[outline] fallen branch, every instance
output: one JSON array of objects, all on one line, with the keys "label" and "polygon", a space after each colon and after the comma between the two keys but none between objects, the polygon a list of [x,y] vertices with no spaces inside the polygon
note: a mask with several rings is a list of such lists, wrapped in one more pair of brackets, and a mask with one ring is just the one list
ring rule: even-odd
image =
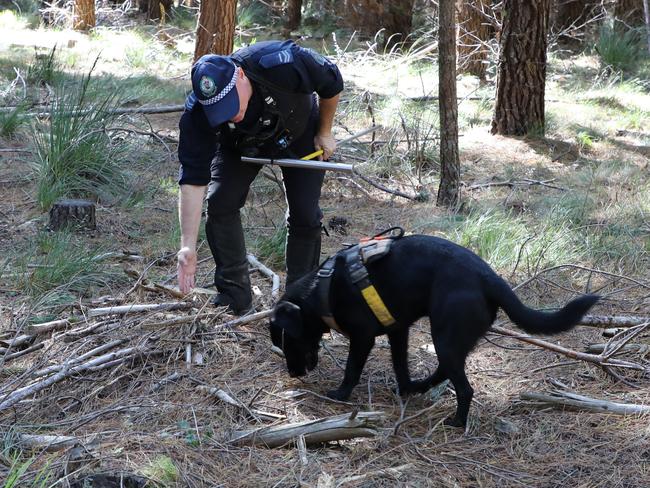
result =
[{"label": "fallen branch", "polygon": [[384,412],[372,411],[370,412],[357,412],[354,416],[347,414],[307,421],[261,428],[250,431],[236,433],[230,442],[235,445],[252,445],[266,447],[278,447],[295,440],[303,434],[306,444],[314,444],[360,437],[372,437],[377,434],[376,423],[384,419]]},{"label": "fallen branch", "polygon": [[243,403],[225,391],[217,388],[204,385],[198,385],[197,389],[217,398],[227,404],[246,410],[251,417],[265,417],[277,420],[285,419],[286,416],[258,410],[256,409],[251,409]]},{"label": "fallen branch", "polygon": [[534,392],[522,392],[519,397],[523,400],[538,402],[546,405],[557,406],[571,407],[593,412],[611,413],[621,415],[634,415],[650,413],[650,406],[610,402],[610,401],[596,399],[568,392],[559,391],[555,391],[550,394],[545,394]]},{"label": "fallen branch", "polygon": [[41,335],[49,333],[49,332],[63,329],[75,321],[80,319],[77,317],[69,317],[71,318],[56,320],[52,321],[38,324],[34,324],[28,325],[25,329],[26,332],[32,335]]},{"label": "fallen branch", "polygon": [[271,298],[277,298],[279,294],[280,284],[280,280],[279,276],[270,269],[260,262],[256,257],[249,253],[247,256],[248,261],[253,267],[257,268],[260,272],[266,276],[271,278],[272,282]]},{"label": "fallen branch", "polygon": [[219,333],[223,328],[228,327],[232,327],[242,325],[248,323],[257,321],[263,319],[272,315],[273,311],[272,309],[268,309],[263,311],[244,316],[233,320],[216,325],[214,327],[215,330],[202,333],[201,335],[205,335]]},{"label": "fallen branch", "polygon": [[599,366],[609,373],[611,373],[610,367],[616,367],[625,368],[647,372],[649,368],[632,362],[615,359],[611,357],[616,350],[611,350],[606,353],[598,355],[575,351],[549,342],[497,326],[492,326],[492,330],[500,334],[512,337],[517,339],[558,353],[570,358],[585,361]]},{"label": "fallen branch", "polygon": [[591,315],[585,315],[578,325],[606,328],[615,327],[632,327],[644,324],[645,323],[650,322],[650,317],[626,316],[611,316]]},{"label": "fallen branch", "polygon": [[48,452],[52,452],[62,450],[72,446],[81,444],[80,440],[76,437],[56,435],[36,435],[32,434],[18,433],[16,437],[17,445],[16,447],[23,449],[35,449],[44,450]]},{"label": "fallen branch", "polygon": [[[639,353],[644,355],[650,352],[650,344],[626,344],[618,350],[624,352]],[[591,353],[600,354],[604,352],[608,346],[608,344],[591,344],[586,347],[586,352]]]},{"label": "fallen branch", "polygon": [[88,317],[96,317],[106,315],[122,314],[144,312],[153,312],[177,310],[191,308],[194,304],[185,302],[170,302],[172,303],[152,304],[137,304],[89,309],[87,312]]},{"label": "fallen branch", "polygon": [[104,364],[119,359],[123,359],[133,356],[142,350],[136,347],[130,347],[99,356],[82,364],[74,366],[67,364],[62,365],[62,369],[55,374],[41,381],[35,382],[25,386],[5,395],[3,399],[0,403],[0,411],[6,410],[25,398],[34,394],[72,375]]}]

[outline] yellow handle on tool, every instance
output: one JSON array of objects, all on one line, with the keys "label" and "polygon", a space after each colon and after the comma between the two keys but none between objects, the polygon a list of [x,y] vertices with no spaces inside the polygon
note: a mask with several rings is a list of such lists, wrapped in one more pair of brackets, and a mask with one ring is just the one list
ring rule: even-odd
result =
[{"label": "yellow handle on tool", "polygon": [[303,160],[310,160],[319,156],[323,154],[323,150],[321,149],[316,151],[301,158]]}]

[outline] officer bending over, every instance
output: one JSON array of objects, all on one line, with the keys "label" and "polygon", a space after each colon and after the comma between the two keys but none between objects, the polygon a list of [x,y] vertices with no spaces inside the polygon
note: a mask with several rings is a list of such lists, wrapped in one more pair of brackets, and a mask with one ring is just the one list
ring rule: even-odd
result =
[{"label": "officer bending over", "polygon": [[[229,56],[205,55],[194,64],[191,71],[193,92],[188,96],[180,122],[179,159],[181,164],[180,177],[179,215],[181,230],[181,248],[178,253],[178,277],[180,290],[185,294],[194,287],[197,262],[196,244],[206,186],[208,199],[206,229],[207,238],[216,266],[214,281],[219,294],[212,300],[215,305],[228,306],[234,314],[243,314],[251,308],[252,298],[240,211],[245,202],[250,185],[262,166],[241,162],[241,156],[275,158],[301,158],[319,149],[323,150],[323,159],[328,159],[336,147],[331,129],[343,82],[338,68],[327,59],[290,41],[267,41],[241,49]],[[288,231],[286,246],[287,285],[319,265],[322,213],[318,204],[325,171],[283,167],[282,171],[288,207],[287,217]]]}]

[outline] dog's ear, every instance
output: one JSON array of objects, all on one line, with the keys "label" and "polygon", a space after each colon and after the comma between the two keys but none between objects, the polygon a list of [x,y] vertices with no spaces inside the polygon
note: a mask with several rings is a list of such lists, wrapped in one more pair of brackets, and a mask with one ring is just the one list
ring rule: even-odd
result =
[{"label": "dog's ear", "polygon": [[291,302],[285,301],[280,301],[275,307],[273,315],[271,319],[271,325],[285,330],[287,334],[295,338],[299,338],[303,332],[301,311],[299,306]]}]

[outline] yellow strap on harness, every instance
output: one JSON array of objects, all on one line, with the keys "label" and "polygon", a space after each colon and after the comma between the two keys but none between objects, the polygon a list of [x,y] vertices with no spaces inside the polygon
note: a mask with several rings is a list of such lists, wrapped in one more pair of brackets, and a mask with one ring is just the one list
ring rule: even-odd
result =
[{"label": "yellow strap on harness", "polygon": [[360,290],[362,295],[374,314],[383,326],[388,326],[393,325],[395,321],[374,286],[372,284]]}]

